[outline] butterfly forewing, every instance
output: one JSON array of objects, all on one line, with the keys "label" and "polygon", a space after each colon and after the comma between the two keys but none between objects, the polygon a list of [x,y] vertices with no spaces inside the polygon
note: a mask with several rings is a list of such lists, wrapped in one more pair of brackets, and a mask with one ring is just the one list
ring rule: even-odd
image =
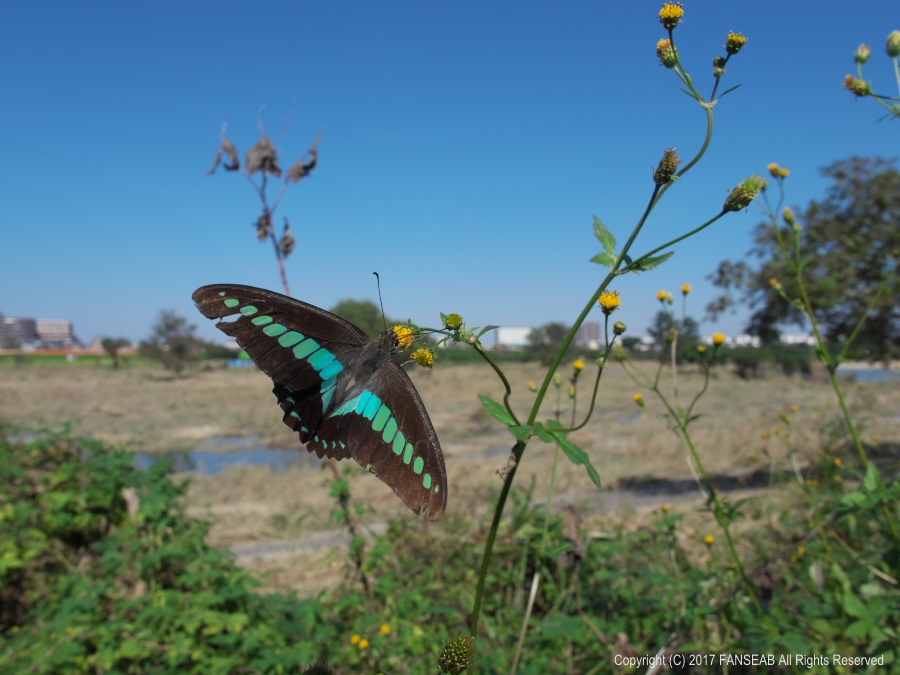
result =
[{"label": "butterfly forewing", "polygon": [[220,321],[216,326],[234,339],[275,383],[273,390],[284,413],[283,422],[297,432],[309,451],[337,459],[351,457],[388,484],[413,511],[433,520],[439,519],[445,509],[447,496],[446,474],[439,442],[426,411],[409,377],[390,357],[390,333],[373,342],[353,324],[319,308],[270,291],[242,285],[224,284],[201,287],[192,296],[199,310],[209,318],[239,317],[232,321]]}]

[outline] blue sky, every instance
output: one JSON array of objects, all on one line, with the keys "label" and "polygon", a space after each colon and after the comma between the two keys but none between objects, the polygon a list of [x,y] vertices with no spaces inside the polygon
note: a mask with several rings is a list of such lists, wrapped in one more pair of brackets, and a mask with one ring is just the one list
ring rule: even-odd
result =
[{"label": "blue sky", "polygon": [[[189,300],[194,288],[212,282],[244,283],[280,290],[271,246],[257,243],[252,226],[260,206],[246,179],[233,173],[207,176],[223,124],[242,153],[256,142],[259,112],[288,166],[322,133],[320,165],[312,177],[291,188],[275,217],[290,216],[299,243],[287,266],[295,296],[328,309],[342,298],[375,299],[372,271],[380,271],[387,314],[435,326],[440,311],[462,313],[470,324],[533,325],[574,319],[603,274],[587,260],[599,249],[590,227],[595,213],[624,241],[651,193],[651,170],[667,146],[690,158],[703,139],[704,115],[655,58],[655,44],[663,35],[656,2],[491,2],[421,0],[406,2],[53,2],[5,3],[0,7],[3,162],[0,207],[0,311],[6,315],[72,319],[82,340],[105,335],[143,339],[159,309],[171,308],[193,319],[205,338],[221,337]],[[885,38],[900,22],[894,3],[687,1],[685,21],[675,32],[682,57],[702,91],[709,92],[711,63],[731,29],[749,36],[748,46],[730,62],[724,86],[744,85],[718,103],[715,138],[704,160],[669,193],[643,231],[633,252],[648,250],[716,214],[730,187],[774,161],[791,168],[788,203],[802,205],[824,194],[818,168],[850,155],[897,155],[898,130],[872,101],[857,101],[840,86],[860,41],[874,47],[866,76],[890,92],[893,78],[884,49]],[[680,245],[674,258],[659,270],[616,283],[624,301],[619,317],[641,334],[657,310],[655,291],[694,285],[690,314],[699,319],[714,290],[705,279],[721,259],[743,257],[761,213],[753,206]],[[701,328],[739,332],[743,314]]]}]

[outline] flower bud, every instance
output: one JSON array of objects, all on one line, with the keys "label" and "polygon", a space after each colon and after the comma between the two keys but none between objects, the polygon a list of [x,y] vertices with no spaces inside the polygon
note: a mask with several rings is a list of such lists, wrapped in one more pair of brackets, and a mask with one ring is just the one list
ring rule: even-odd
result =
[{"label": "flower bud", "polygon": [[857,64],[861,65],[866,63],[869,59],[871,55],[871,49],[868,45],[864,44],[860,44],[855,53],[854,58]]},{"label": "flower bud", "polygon": [[445,643],[438,660],[439,672],[456,675],[462,673],[473,665],[477,657],[477,645],[474,637],[470,635],[460,634]]},{"label": "flower bud", "polygon": [[867,81],[855,77],[851,75],[847,75],[844,82],[844,87],[858,97],[864,97],[871,94],[871,87]]},{"label": "flower bud", "polygon": [[663,157],[660,161],[653,177],[656,185],[661,186],[671,182],[674,175],[682,159],[677,155],[676,148],[670,148],[665,151]]},{"label": "flower bud", "polygon": [[795,225],[796,221],[793,211],[789,208],[785,207],[783,211],[783,217],[786,223],[791,226]]},{"label": "flower bud", "polygon": [[613,330],[614,334],[618,336],[623,334],[626,332],[627,328],[626,324],[618,320],[613,326]]},{"label": "flower bud", "polygon": [[886,48],[887,54],[892,58],[900,56],[900,30],[894,30],[888,36]]},{"label": "flower bud", "polygon": [[763,177],[756,175],[751,175],[732,190],[725,202],[723,206],[723,211],[727,212],[738,211],[748,206],[767,186],[767,182]]},{"label": "flower bud", "polygon": [[656,52],[661,64],[667,68],[673,68],[677,63],[677,54],[671,41],[667,39],[658,40]]},{"label": "flower bud", "polygon": [[446,316],[444,324],[446,328],[453,330],[457,330],[461,327],[463,323],[463,319],[459,314],[455,313],[451,313],[450,315]]}]

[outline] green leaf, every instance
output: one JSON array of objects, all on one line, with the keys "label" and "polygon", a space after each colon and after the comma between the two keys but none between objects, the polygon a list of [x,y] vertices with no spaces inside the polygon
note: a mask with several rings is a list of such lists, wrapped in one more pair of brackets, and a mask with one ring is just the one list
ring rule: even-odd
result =
[{"label": "green leaf", "polygon": [[628,266],[627,270],[633,272],[638,273],[651,270],[659,266],[674,255],[676,251],[672,251],[655,257],[643,258],[636,261]]},{"label": "green leaf", "polygon": [[616,258],[614,254],[606,252],[595,255],[595,256],[590,259],[590,262],[596,263],[606,267],[612,267],[615,263]]},{"label": "green leaf", "polygon": [[506,407],[498,402],[486,396],[478,395],[487,413],[492,417],[506,426],[511,426],[517,424],[506,408]]},{"label": "green leaf", "polygon": [[552,443],[556,442],[556,438],[552,434],[548,432],[545,428],[540,422],[536,422],[533,429],[534,434],[542,441],[546,443]]},{"label": "green leaf", "polygon": [[882,487],[883,487],[883,481],[881,473],[877,466],[873,463],[869,462],[867,467],[863,485],[867,492],[873,492]]},{"label": "green leaf", "polygon": [[495,325],[488,325],[484,327],[476,334],[477,339],[478,338],[479,338],[486,333],[492,330],[499,328],[499,326]]},{"label": "green leaf", "polygon": [[592,481],[597,487],[601,487],[601,482],[599,474],[592,465],[586,452],[576,444],[567,439],[557,437],[560,442],[560,446],[573,464],[578,465],[584,465],[588,474]]},{"label": "green leaf", "polygon": [[596,216],[594,216],[594,232],[595,236],[602,244],[606,252],[610,253],[614,253],[616,245],[616,238]]},{"label": "green leaf", "polygon": [[518,440],[526,444],[533,434],[532,427],[525,425],[510,425],[509,428],[511,434]]}]

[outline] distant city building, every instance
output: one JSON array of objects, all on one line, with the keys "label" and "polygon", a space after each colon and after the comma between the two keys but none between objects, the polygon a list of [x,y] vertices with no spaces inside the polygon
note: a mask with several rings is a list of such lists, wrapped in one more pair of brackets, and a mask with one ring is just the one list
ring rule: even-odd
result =
[{"label": "distant city building", "polygon": [[581,346],[594,350],[600,348],[600,327],[599,323],[593,322],[586,322],[581,325],[576,333],[575,340],[575,344]]},{"label": "distant city building", "polygon": [[17,317],[11,317],[0,315],[0,349],[52,349],[63,350],[81,347],[81,344],[75,335],[73,326],[71,321],[63,319],[37,319]]},{"label": "distant city building", "polygon": [[0,349],[16,349],[33,347],[37,346],[38,337],[35,319],[11,317],[0,315]]},{"label": "distant city building", "polygon": [[493,331],[494,341],[492,348],[498,350],[513,350],[524,349],[528,344],[528,336],[532,329],[528,327],[499,327]]},{"label": "distant city building", "polygon": [[36,325],[37,333],[42,346],[47,349],[67,350],[76,347],[81,347],[81,344],[75,336],[72,322],[65,319],[36,319]]},{"label": "distant city building", "polygon": [[780,337],[780,341],[785,344],[790,345],[804,344],[811,346],[815,346],[816,342],[814,336],[810,334],[782,334]]}]

